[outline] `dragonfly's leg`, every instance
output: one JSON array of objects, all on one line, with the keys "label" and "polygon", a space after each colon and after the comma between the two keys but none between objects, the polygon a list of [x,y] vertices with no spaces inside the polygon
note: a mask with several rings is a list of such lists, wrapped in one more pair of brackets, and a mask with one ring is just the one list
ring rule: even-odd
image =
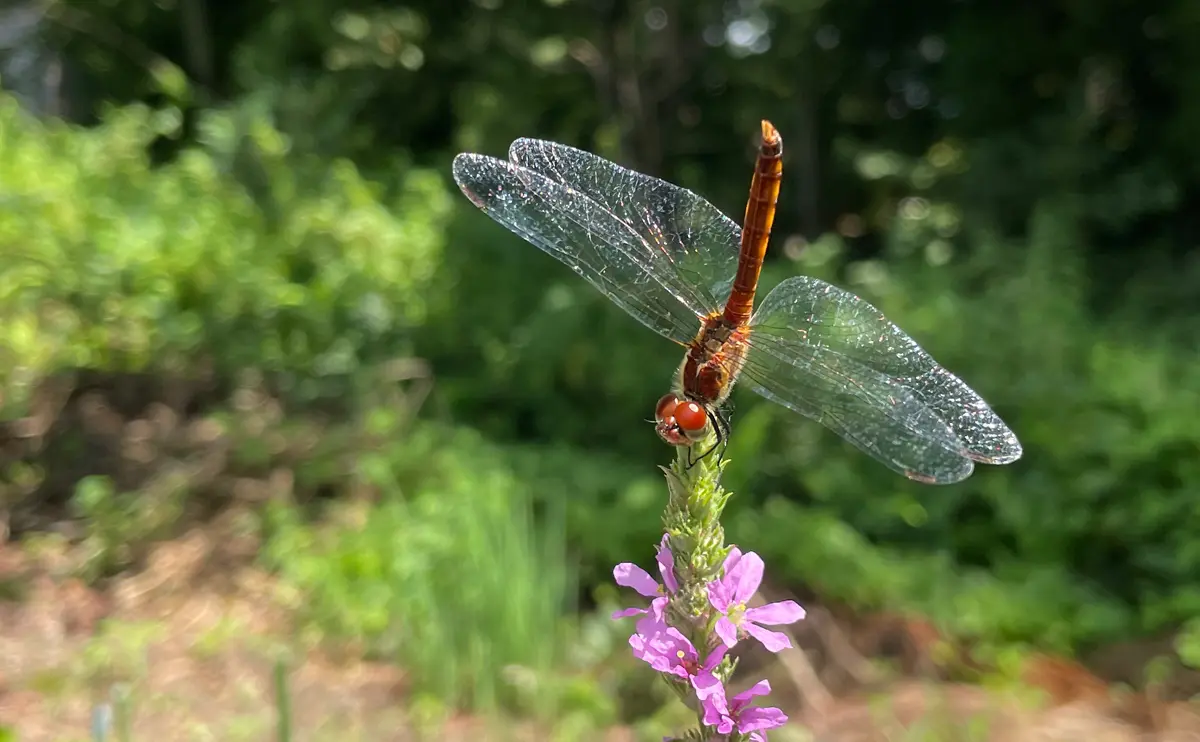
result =
[{"label": "dragonfly's leg", "polygon": [[717,441],[714,448],[719,447],[720,450],[718,454],[717,465],[720,466],[727,448],[730,429],[730,423],[724,411],[722,410],[717,410],[714,416],[714,426],[717,437]]},{"label": "dragonfly's leg", "polygon": [[[688,445],[688,461],[687,468],[690,469],[712,453],[715,447],[711,447],[703,453],[698,455],[695,454],[696,445]],[[718,442],[720,434],[718,431]],[[715,427],[714,427],[715,430],[720,430]]]},{"label": "dragonfly's leg", "polygon": [[712,422],[716,440],[713,445],[702,454],[697,457],[696,461],[706,458],[719,448],[721,449],[717,461],[718,465],[722,461],[729,432],[729,424],[723,412],[719,410],[710,413],[709,418]]}]

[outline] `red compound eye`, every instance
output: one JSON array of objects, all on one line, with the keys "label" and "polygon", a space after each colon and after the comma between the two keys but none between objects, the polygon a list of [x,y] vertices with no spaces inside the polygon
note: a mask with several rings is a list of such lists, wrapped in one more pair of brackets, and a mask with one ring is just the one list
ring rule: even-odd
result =
[{"label": "red compound eye", "polygon": [[677,402],[674,412],[674,416],[679,428],[686,432],[695,432],[702,431],[708,423],[707,414],[702,406],[692,401]]},{"label": "red compound eye", "polygon": [[673,394],[668,394],[661,397],[656,406],[655,415],[657,421],[661,422],[666,419],[673,416],[679,403],[678,397]]}]

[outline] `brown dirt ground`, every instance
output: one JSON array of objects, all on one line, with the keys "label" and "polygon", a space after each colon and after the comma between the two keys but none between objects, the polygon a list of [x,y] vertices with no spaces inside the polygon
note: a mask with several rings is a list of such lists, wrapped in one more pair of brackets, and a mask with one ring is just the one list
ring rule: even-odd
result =
[{"label": "brown dirt ground", "polygon": [[[483,719],[424,717],[405,702],[405,675],[393,665],[359,659],[352,647],[335,656],[314,646],[316,642],[295,631],[292,609],[299,597],[287,594],[276,580],[245,558],[228,558],[230,542],[220,538],[221,528],[194,528],[181,538],[155,547],[141,570],[117,578],[102,589],[92,589],[76,578],[55,576],[68,573],[69,553],[30,555],[11,546],[0,546],[0,587],[20,590],[19,600],[0,600],[0,728],[9,727],[21,742],[45,742],[89,739],[92,708],[116,687],[129,688],[133,696],[134,740],[274,740],[276,720],[272,672],[276,656],[289,656],[293,738],[299,742],[372,740],[406,742],[417,740],[535,740],[543,736],[519,724],[505,723],[503,729]],[[615,730],[605,739],[620,742],[630,739],[624,730]]]}]

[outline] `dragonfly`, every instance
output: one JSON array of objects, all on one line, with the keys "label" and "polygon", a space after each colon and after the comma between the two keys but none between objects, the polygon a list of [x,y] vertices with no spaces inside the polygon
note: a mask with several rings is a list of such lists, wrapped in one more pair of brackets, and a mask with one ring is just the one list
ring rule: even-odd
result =
[{"label": "dragonfly", "polygon": [[577,148],[545,140],[519,138],[510,145],[507,160],[469,152],[455,156],[452,175],[463,194],[489,217],[566,265],[645,326],[687,349],[671,390],[656,403],[654,420],[658,436],[674,446],[691,446],[715,432],[719,442],[730,434],[724,407],[737,381],[762,396],[821,424],[894,471],[923,484],[950,484],[971,476],[975,463],[1008,464],[1020,458],[1023,449],[1014,433],[973,389],[939,364],[919,344],[863,298],[824,281],[803,275],[785,278],[755,306],[756,291],[771,232],[782,180],[783,143],[778,130],[765,119],[742,227],[696,193]]}]

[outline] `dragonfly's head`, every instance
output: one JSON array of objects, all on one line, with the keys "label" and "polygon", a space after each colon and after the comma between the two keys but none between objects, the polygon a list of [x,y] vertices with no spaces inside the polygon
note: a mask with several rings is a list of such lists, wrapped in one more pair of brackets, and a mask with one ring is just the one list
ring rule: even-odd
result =
[{"label": "dragonfly's head", "polygon": [[709,415],[704,406],[694,401],[681,398],[672,393],[663,396],[657,403],[655,412],[656,432],[667,443],[677,446],[689,446],[701,440],[708,434],[710,423]]}]

